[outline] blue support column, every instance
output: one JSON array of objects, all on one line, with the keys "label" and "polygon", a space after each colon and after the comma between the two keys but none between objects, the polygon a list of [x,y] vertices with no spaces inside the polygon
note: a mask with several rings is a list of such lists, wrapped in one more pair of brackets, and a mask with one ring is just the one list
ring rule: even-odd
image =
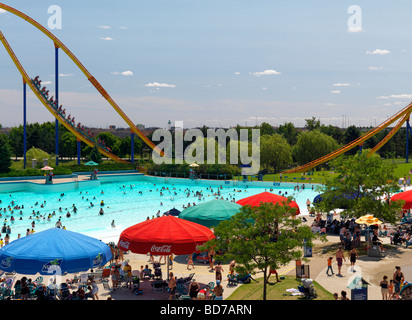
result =
[{"label": "blue support column", "polygon": [[81,140],[77,139],[77,164],[80,165],[81,163]]},{"label": "blue support column", "polygon": [[[59,104],[59,82],[58,61],[58,51],[59,47],[55,46],[55,99],[57,103],[57,107]],[[56,162],[56,166],[60,165],[59,164],[59,122],[56,118],[55,123],[55,148]]]},{"label": "blue support column", "polygon": [[27,144],[27,130],[26,111],[26,83],[23,79],[23,147],[24,165],[24,169],[26,169],[26,165],[27,159],[26,160]]},{"label": "blue support column", "polygon": [[131,132],[131,163],[134,163],[134,132]]}]

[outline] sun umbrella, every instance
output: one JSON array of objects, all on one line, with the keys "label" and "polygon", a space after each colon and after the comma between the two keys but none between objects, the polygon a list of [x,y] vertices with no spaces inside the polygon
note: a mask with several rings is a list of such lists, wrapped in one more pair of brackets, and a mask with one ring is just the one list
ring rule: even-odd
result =
[{"label": "sun umbrella", "polygon": [[145,254],[150,253],[154,255],[168,255],[173,254],[177,255],[186,254],[190,254],[196,251],[196,247],[205,243],[215,237],[213,233],[210,229],[199,224],[172,216],[163,216],[158,218],[147,220],[125,229],[120,235],[118,243],[118,247],[122,250],[127,251],[129,250],[135,253]]},{"label": "sun umbrella", "polygon": [[231,216],[235,214],[240,211],[241,205],[229,201],[223,200],[214,199],[183,210],[179,217],[179,218],[191,221],[202,225],[210,228],[215,226],[224,220],[229,220]]},{"label": "sun umbrella", "polygon": [[188,166],[190,167],[199,167],[199,165],[195,163],[193,163]]},{"label": "sun umbrella", "polygon": [[404,200],[405,202],[403,209],[408,209],[412,208],[412,190],[407,191],[401,192],[396,194],[391,197],[391,201],[393,201]]},{"label": "sun umbrella", "polygon": [[168,215],[177,216],[182,212],[177,209],[173,208],[174,209],[171,209],[168,211],[164,213],[164,215]]},{"label": "sun umbrella", "polygon": [[360,224],[364,224],[369,226],[371,225],[382,224],[382,221],[381,221],[377,218],[372,215],[366,215],[361,217],[356,220],[355,219],[355,223]]},{"label": "sun umbrella", "polygon": [[[265,203],[267,202],[276,204],[283,205],[283,203],[287,202],[288,198],[268,192],[263,192],[258,194],[238,200],[236,203],[242,205],[242,206],[247,205],[251,205],[252,207],[256,207],[260,205],[260,203]],[[296,215],[300,214],[300,210],[298,204],[294,201],[290,201],[289,204],[290,207],[296,208]]]},{"label": "sun umbrella", "polygon": [[53,170],[53,168],[49,166],[44,166],[46,167],[41,168],[41,170]]},{"label": "sun umbrella", "polygon": [[39,273],[45,275],[50,275],[56,272],[62,274],[66,272],[73,273],[87,270],[93,268],[104,266],[112,257],[110,247],[101,241],[97,239],[75,232],[58,228],[52,228],[14,240],[0,249],[0,270],[8,272],[16,272],[20,274],[34,274]]},{"label": "sun umbrella", "polygon": [[89,161],[84,164],[84,165],[91,166],[95,166],[99,164],[93,161]]}]

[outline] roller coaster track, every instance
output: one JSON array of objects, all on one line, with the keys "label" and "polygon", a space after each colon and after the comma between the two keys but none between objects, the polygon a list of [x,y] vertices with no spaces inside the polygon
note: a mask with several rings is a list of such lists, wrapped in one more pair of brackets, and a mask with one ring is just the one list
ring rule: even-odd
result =
[{"label": "roller coaster track", "polygon": [[[0,2],[0,8],[5,10],[23,19],[35,27],[52,40],[56,48],[62,49],[66,54],[76,65],[83,73],[86,77],[97,90],[109,103],[130,127],[132,132],[137,134],[145,143],[160,155],[163,156],[163,151],[159,149],[156,145],[141,132],[116,103],[107,92],[77,58],[62,42],[49,31],[35,20],[15,9]],[[117,162],[128,162],[116,156],[95,142],[82,132],[73,127],[68,120],[67,120],[49,104],[48,100],[42,95],[36,86],[32,83],[31,79],[26,72],[17,58],[1,31],[0,39],[23,78],[33,92],[51,114],[63,125],[80,140],[92,147],[97,146],[100,152],[107,157],[108,157]]]},{"label": "roller coaster track", "polygon": [[308,163],[301,166],[284,171],[283,173],[296,173],[305,172],[315,167],[333,159],[354,148],[357,146],[362,146],[365,141],[374,136],[387,127],[396,121],[399,120],[396,126],[391,130],[387,136],[383,139],[372,149],[368,152],[368,156],[372,155],[378,150],[398,131],[405,121],[409,120],[409,117],[412,111],[412,103],[411,103],[397,113],[363,135],[349,143],[334,151],[320,158]]}]

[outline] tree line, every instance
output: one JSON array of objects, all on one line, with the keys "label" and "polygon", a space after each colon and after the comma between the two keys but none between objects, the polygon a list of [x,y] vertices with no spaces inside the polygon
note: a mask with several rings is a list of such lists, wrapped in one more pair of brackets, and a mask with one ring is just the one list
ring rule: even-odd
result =
[{"label": "tree line", "polygon": [[[297,128],[291,121],[275,127],[264,121],[260,126],[248,127],[246,129],[260,129],[260,160],[262,169],[277,173],[287,168],[304,164],[317,159],[356,139],[369,131],[372,127],[362,127],[350,126],[344,129],[335,126],[322,124],[319,119],[314,117],[305,120],[306,124],[303,128]],[[50,154],[55,154],[55,122],[51,122],[27,124],[27,151],[32,147],[40,149]],[[3,158],[23,156],[23,125],[11,128],[8,134],[0,134],[0,154]],[[96,132],[97,137],[105,142],[115,155],[122,157],[130,156],[131,146],[131,139],[130,134],[122,137],[111,132]],[[406,128],[401,128],[377,153],[383,158],[404,158],[406,147]],[[59,130],[59,157],[73,158],[77,156],[77,138],[64,127],[60,125]],[[373,137],[364,142],[363,148],[368,149],[372,148],[389,133],[390,129],[386,128]],[[143,158],[143,154],[151,154],[151,150],[139,137],[135,135],[134,152]],[[94,149],[82,142],[81,147],[81,156],[88,156]],[[359,149],[355,147],[345,155],[354,155]],[[204,125],[200,130],[206,135],[208,127]],[[234,128],[239,132],[246,128],[238,125]],[[184,141],[185,146],[191,142]],[[409,146],[412,150],[412,141]],[[150,133],[147,138],[152,138]]]}]

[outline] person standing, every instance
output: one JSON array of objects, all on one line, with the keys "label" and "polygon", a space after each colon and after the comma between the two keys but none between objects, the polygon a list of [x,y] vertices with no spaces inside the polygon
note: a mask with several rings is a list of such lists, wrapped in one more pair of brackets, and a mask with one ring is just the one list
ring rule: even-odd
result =
[{"label": "person standing", "polygon": [[173,274],[173,272],[170,272],[169,275],[169,281],[168,286],[170,294],[169,299],[169,300],[173,300],[175,298],[176,286],[176,279]]},{"label": "person standing", "polygon": [[189,295],[192,300],[196,300],[197,299],[197,295],[200,289],[200,287],[198,283],[193,279],[189,286]]},{"label": "person standing", "polygon": [[383,278],[383,279],[380,283],[381,290],[382,296],[382,300],[389,300],[389,284],[387,278],[388,278],[385,274]]},{"label": "person standing", "polygon": [[219,280],[216,281],[216,285],[213,289],[212,292],[214,293],[215,297],[214,299],[217,300],[223,300],[223,289],[222,285],[221,285]]},{"label": "person standing", "polygon": [[400,266],[395,266],[396,270],[394,274],[393,274],[394,292],[393,292],[394,294],[399,293],[400,289],[401,282],[402,284],[404,280],[404,275],[402,271]]},{"label": "person standing", "polygon": [[126,285],[126,287],[132,289],[132,283],[133,285],[132,276],[132,268],[128,261],[125,261],[124,264],[123,270],[125,275]]},{"label": "person standing", "polygon": [[211,249],[208,254],[210,266],[211,270],[214,270],[214,257],[215,253],[214,249]]},{"label": "person standing", "polygon": [[215,274],[216,280],[217,281],[222,280],[222,272],[224,272],[223,268],[222,267],[220,262],[218,262],[215,268],[216,276]]},{"label": "person standing", "polygon": [[352,272],[356,272],[356,270],[354,269],[357,257],[358,257],[358,254],[355,248],[356,247],[353,247],[349,254],[350,255],[351,269]]},{"label": "person standing", "polygon": [[342,248],[340,245],[336,253],[336,259],[338,267],[338,276],[342,276],[341,271],[341,269],[343,261],[347,262],[346,261]]}]

